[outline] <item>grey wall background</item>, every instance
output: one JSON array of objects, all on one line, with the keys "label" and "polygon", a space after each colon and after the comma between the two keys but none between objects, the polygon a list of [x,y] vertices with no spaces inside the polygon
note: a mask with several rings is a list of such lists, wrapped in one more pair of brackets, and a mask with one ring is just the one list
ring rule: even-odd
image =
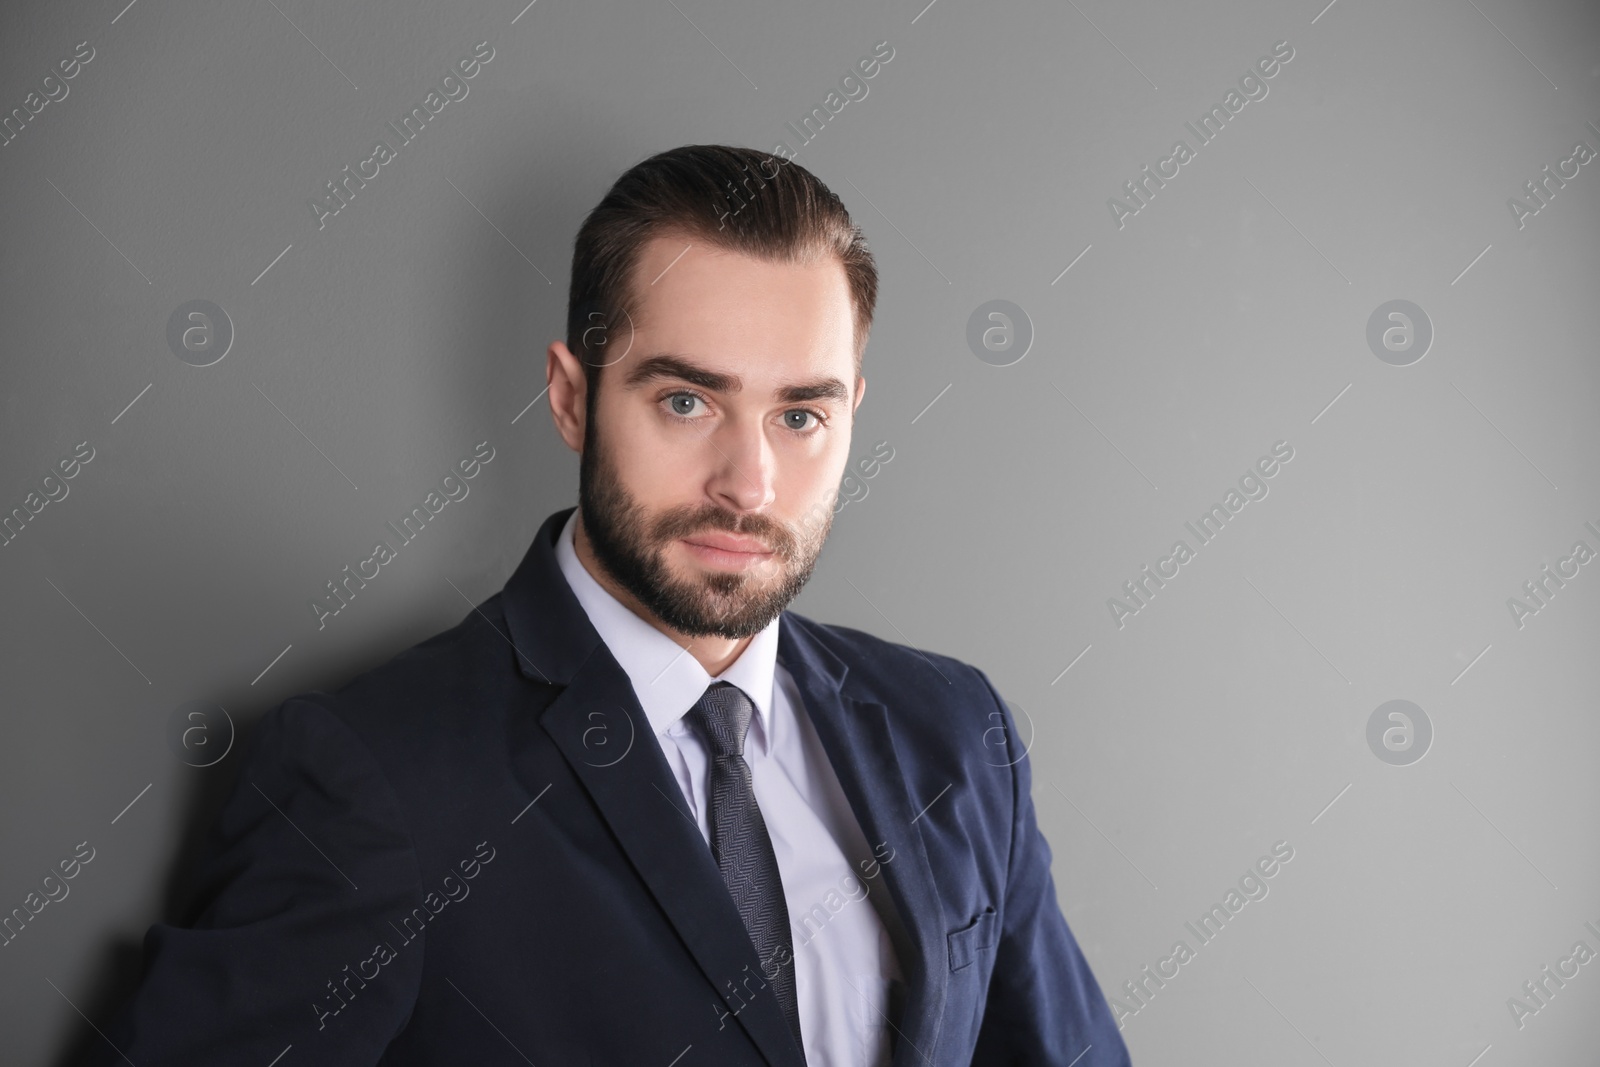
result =
[{"label": "grey wall background", "polygon": [[[504,583],[545,515],[575,501],[577,463],[550,425],[541,352],[561,332],[571,237],[614,176],[647,154],[688,141],[786,145],[839,193],[870,236],[884,282],[852,456],[887,440],[894,459],[854,481],[801,612],[963,658],[987,670],[1032,732],[1035,792],[1064,910],[1106,992],[1132,1009],[1123,1034],[1139,1064],[1591,1064],[1600,1021],[1600,962],[1589,961],[1520,1026],[1508,1002],[1582,943],[1600,953],[1596,688],[1600,565],[1569,558],[1577,540],[1600,552],[1596,351],[1600,160],[1534,199],[1525,186],[1600,139],[1600,24],[1584,2],[1019,3],[739,4],[716,0],[420,4],[10,3],[0,24],[0,112],[24,109],[1,152],[5,412],[0,424],[0,507],[31,513],[0,553],[6,743],[0,746],[0,912],[17,907],[84,841],[94,857],[0,954],[9,1062],[68,1062],[136,980],[144,928],[184,907],[183,863],[233,777],[225,742],[291,693],[331,687],[454,622]],[[307,603],[483,440],[496,450],[469,492],[320,631]],[[482,41],[494,51],[467,89],[321,228],[309,204]],[[203,298],[232,322],[226,355],[180,359],[166,337],[173,313]],[[1187,929],[1280,841],[1294,854],[1208,945]],[[1294,453],[1208,545],[1186,530],[1280,441]],[[1282,40],[1294,55],[1207,145],[1187,130]],[[894,55],[804,148],[791,130],[882,40]],[[1107,201],[1182,138],[1196,154],[1120,227]],[[1395,354],[1368,344],[1368,318],[1397,298],[1420,307],[1434,336]],[[1120,627],[1107,603],[1182,538],[1195,555]],[[1019,307],[997,353],[968,345],[969,320],[997,298]],[[1195,955],[1143,1004],[1122,989],[1182,939]],[[1577,572],[1520,625],[1508,602],[1547,565]],[[1369,720],[1390,700],[1412,701],[1411,725],[1378,715],[1399,752],[1368,741]],[[191,701],[214,710],[185,749],[171,729]],[[94,453],[71,480],[42,480],[83,441]],[[43,81],[83,41],[94,54],[69,80]]]}]

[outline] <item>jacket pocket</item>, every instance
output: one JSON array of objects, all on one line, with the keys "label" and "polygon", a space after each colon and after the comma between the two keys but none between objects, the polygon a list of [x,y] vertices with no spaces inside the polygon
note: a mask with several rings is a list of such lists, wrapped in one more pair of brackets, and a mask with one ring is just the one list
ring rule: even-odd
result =
[{"label": "jacket pocket", "polygon": [[963,970],[974,962],[979,951],[995,947],[998,940],[998,931],[995,908],[991,904],[966,926],[947,933],[950,972]]}]

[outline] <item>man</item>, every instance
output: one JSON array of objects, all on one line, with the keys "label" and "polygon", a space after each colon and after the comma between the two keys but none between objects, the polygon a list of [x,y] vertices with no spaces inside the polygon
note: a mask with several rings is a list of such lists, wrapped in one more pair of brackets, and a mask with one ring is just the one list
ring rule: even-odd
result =
[{"label": "man", "polygon": [[678,1064],[852,1067],[989,1064],[1127,1065],[1130,1061],[1102,994],[1060,912],[1031,797],[1031,769],[1008,709],[980,669],[785,611],[809,578],[825,540],[866,382],[859,371],[877,293],[874,260],[838,198],[800,165],[735,147],[689,146],[654,156],[625,173],[579,229],[573,263],[566,338],[546,354],[551,410],[564,441],[580,453],[579,506],[551,514],[509,582],[456,625],[337,690],[295,696],[264,718],[205,853],[202,908],[193,928],[151,927],[142,988],[105,1035],[133,1063],[372,1064]]}]

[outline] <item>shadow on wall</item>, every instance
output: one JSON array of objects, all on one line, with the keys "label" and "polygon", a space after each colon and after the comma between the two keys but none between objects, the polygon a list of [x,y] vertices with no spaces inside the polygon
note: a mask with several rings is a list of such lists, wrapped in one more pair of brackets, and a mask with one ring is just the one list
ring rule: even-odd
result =
[{"label": "shadow on wall", "polygon": [[[204,908],[209,896],[206,888],[195,884],[195,873],[204,840],[233,789],[242,763],[240,756],[253,739],[254,727],[261,719],[258,715],[235,742],[232,757],[208,768],[186,768],[181,787],[187,792],[179,808],[185,813],[179,844],[162,893],[162,913],[158,921],[171,925],[188,927]],[[142,932],[139,940],[118,936],[103,944],[91,965],[95,978],[86,995],[79,998],[76,1006],[99,1025],[117,1014],[138,988],[143,966]],[[76,1026],[51,1067],[73,1067],[90,1062],[90,1055],[103,1055],[104,1040],[92,1027]]]}]

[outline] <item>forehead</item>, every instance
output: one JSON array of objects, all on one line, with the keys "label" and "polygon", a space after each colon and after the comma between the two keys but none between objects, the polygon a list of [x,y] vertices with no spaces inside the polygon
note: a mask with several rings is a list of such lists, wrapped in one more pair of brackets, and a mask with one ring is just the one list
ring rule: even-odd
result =
[{"label": "forehead", "polygon": [[632,278],[636,355],[665,349],[758,378],[764,367],[783,375],[801,368],[831,371],[848,380],[854,363],[854,323],[847,276],[837,256],[823,256],[810,263],[779,262],[718,248],[701,236],[666,233],[652,238],[641,247]]}]

